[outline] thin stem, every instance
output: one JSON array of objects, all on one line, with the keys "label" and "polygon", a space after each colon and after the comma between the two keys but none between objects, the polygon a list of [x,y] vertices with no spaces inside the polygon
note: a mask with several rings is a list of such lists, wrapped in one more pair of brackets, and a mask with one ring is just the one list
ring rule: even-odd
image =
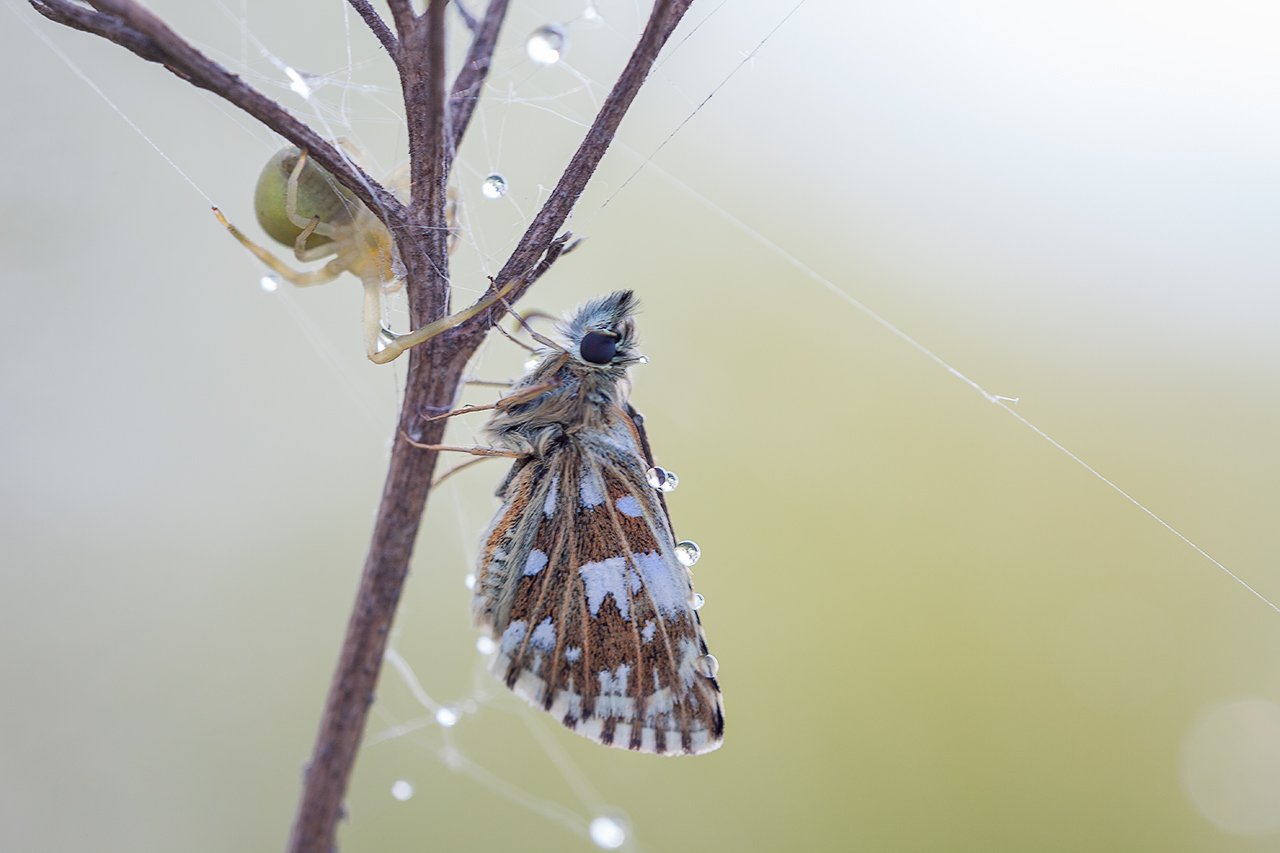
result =
[{"label": "thin stem", "polygon": [[[482,88],[490,69],[497,39],[509,5],[508,0],[491,0],[482,21],[471,26],[474,36],[470,47],[452,87],[450,98],[452,119],[453,145],[455,151],[460,144],[479,100]],[[461,12],[462,7],[454,3]]]},{"label": "thin stem", "polygon": [[453,0],[452,5],[465,25],[470,31],[475,32],[478,24],[476,19],[460,0]]},{"label": "thin stem", "polygon": [[387,0],[387,4],[391,12],[396,29],[402,40],[412,30],[416,22],[417,16],[413,10],[411,0]]},{"label": "thin stem", "polygon": [[379,14],[372,6],[369,0],[348,0],[353,9],[358,12],[369,28],[381,43],[394,62],[399,63],[399,47],[397,38]]}]

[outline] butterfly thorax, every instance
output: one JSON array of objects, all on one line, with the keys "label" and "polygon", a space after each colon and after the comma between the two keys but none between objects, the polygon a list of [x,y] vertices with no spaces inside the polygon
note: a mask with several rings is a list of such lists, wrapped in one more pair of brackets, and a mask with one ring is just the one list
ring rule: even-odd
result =
[{"label": "butterfly thorax", "polygon": [[542,362],[514,385],[510,395],[514,397],[542,388],[546,389],[530,399],[500,408],[485,427],[489,438],[494,445],[541,457],[567,441],[573,441],[580,436],[606,434],[622,421],[630,387],[624,368],[600,368],[587,366],[553,352],[545,352]]}]

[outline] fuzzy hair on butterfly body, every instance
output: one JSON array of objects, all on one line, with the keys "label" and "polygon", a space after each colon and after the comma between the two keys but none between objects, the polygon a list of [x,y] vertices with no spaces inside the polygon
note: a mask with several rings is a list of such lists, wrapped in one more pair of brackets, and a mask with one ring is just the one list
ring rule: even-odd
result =
[{"label": "fuzzy hair on butterfly body", "polygon": [[620,291],[588,302],[558,328],[560,342],[539,349],[537,365],[513,386],[509,405],[499,404],[485,431],[494,446],[520,454],[497,492],[503,503],[482,541],[473,609],[477,621],[496,641],[490,670],[519,695],[556,716],[568,729],[608,745],[661,754],[697,754],[719,747],[723,734],[722,699],[695,605],[690,572],[678,559],[675,540],[663,497],[646,479],[653,464],[639,416],[630,406],[629,367],[645,360],[637,349],[633,315],[638,307],[632,291]]}]

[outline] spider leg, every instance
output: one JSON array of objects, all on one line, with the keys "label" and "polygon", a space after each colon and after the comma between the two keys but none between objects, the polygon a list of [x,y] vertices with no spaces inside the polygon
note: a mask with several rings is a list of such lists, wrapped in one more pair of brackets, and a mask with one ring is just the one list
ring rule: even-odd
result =
[{"label": "spider leg", "polygon": [[386,331],[382,324],[382,304],[381,300],[382,284],[379,279],[368,277],[362,280],[363,288],[362,327],[367,357],[371,360],[375,360],[380,344],[380,339]]},{"label": "spider leg", "polygon": [[301,261],[308,251],[307,245],[307,241],[316,230],[320,223],[320,219],[318,215],[312,218],[295,239],[294,244],[294,253]]},{"label": "spider leg", "polygon": [[335,280],[345,269],[336,259],[313,271],[300,271],[293,268],[274,254],[246,237],[239,229],[228,221],[216,206],[213,211],[218,220],[228,231],[235,238],[261,261],[284,279],[297,286],[307,286],[324,283]]},{"label": "spider leg", "polygon": [[412,347],[425,342],[488,310],[501,302],[524,281],[522,277],[516,277],[491,296],[479,301],[471,306],[454,314],[402,335],[392,335],[381,350],[369,354],[370,361],[381,364],[388,363]]},{"label": "spider leg", "polygon": [[[297,206],[298,196],[299,178],[309,158],[307,151],[302,149],[286,183],[285,212],[291,223],[300,228],[305,229],[309,228],[322,236],[331,238],[335,236],[335,230],[331,224],[319,222],[318,216],[310,220],[299,215]],[[295,245],[299,247],[304,245],[306,238],[299,238],[303,241]],[[303,232],[309,237],[311,232]]]}]

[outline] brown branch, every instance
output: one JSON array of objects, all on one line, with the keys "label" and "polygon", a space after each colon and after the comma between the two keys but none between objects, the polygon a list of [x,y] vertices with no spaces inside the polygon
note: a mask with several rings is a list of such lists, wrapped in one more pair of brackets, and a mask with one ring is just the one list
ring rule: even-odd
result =
[{"label": "brown branch", "polygon": [[[99,35],[124,47],[147,61],[164,64],[165,60],[163,53],[155,43],[106,14],[94,11],[76,3],[57,0],[31,0],[36,11],[50,20],[84,32]],[[172,69],[176,75],[179,71]]]},{"label": "brown branch", "polygon": [[417,18],[412,8],[412,0],[387,0],[387,4],[390,9],[396,29],[402,39],[412,30]]},{"label": "brown branch", "polygon": [[399,47],[397,38],[368,0],[347,0],[353,9],[358,12],[369,28],[381,43],[394,62],[399,63]]},{"label": "brown branch", "polygon": [[[525,274],[547,250],[570,213],[611,143],[623,118],[648,75],[661,50],[691,4],[692,0],[658,0],[632,54],[590,128],[555,187],[521,238],[508,260],[494,278],[492,288],[499,288],[514,278]],[[477,343],[493,324],[499,321],[506,310],[500,306],[496,306],[464,327],[465,333]],[[515,303],[528,289],[531,282],[517,287],[508,303]]]},{"label": "brown branch", "polygon": [[[452,143],[455,150],[460,145],[479,99],[482,87],[490,69],[498,35],[509,5],[508,0],[491,0],[482,22],[476,25],[473,18],[471,27],[474,36],[466,57],[452,87],[450,98],[451,103]],[[455,2],[455,6],[463,13],[462,7]]]},{"label": "brown branch", "polygon": [[97,13],[88,13],[84,6],[71,0],[31,0],[33,7],[48,18],[100,36],[121,45],[147,61],[159,63],[191,84],[219,95],[308,152],[313,160],[322,166],[373,210],[377,210],[394,233],[403,233],[409,226],[408,211],[395,196],[329,143],[279,105],[201,53],[174,32],[156,16],[132,0],[92,0]]},{"label": "brown branch", "polygon": [[477,19],[470,12],[460,0],[453,0],[452,5],[467,28],[474,33],[478,25]]},{"label": "brown branch", "polygon": [[[73,0],[29,0],[40,13],[61,24],[101,36],[230,101],[300,147],[353,192],[381,218],[395,236],[404,267],[413,324],[417,329],[446,315],[449,296],[446,191],[454,150],[473,115],[507,8],[507,0],[492,0],[479,24],[458,6],[475,35],[462,68],[446,98],[444,17],[447,0],[431,0],[424,15],[414,15],[410,0],[387,0],[398,38],[365,0],[349,0],[395,60],[400,73],[410,145],[411,197],[407,206],[280,106],[198,52],[134,0],[89,0],[96,12]],[[438,452],[414,447],[405,437],[412,434],[424,444],[439,444],[446,422],[424,420],[422,414],[451,409],[468,360],[506,307],[496,307],[411,350],[404,397],[384,490],[355,602],[326,703],[290,839],[290,853],[331,853],[335,848],[336,827],[376,684],[436,465]],[[573,244],[568,233],[557,235],[616,133],[622,119],[691,0],[657,0],[640,41],[581,144],[551,194],[492,283],[490,292],[517,281],[510,302],[517,301]]]},{"label": "brown branch", "polygon": [[[448,311],[448,224],[446,216],[447,184],[452,164],[452,149],[445,89],[445,36],[444,16],[447,0],[430,0],[426,13],[401,34],[403,53],[400,74],[405,106],[410,158],[410,214],[418,227],[418,245],[409,253],[402,252],[402,259],[410,273],[410,315],[414,327],[422,327],[443,317]],[[414,289],[415,270],[425,280],[439,280],[440,287]]]}]

